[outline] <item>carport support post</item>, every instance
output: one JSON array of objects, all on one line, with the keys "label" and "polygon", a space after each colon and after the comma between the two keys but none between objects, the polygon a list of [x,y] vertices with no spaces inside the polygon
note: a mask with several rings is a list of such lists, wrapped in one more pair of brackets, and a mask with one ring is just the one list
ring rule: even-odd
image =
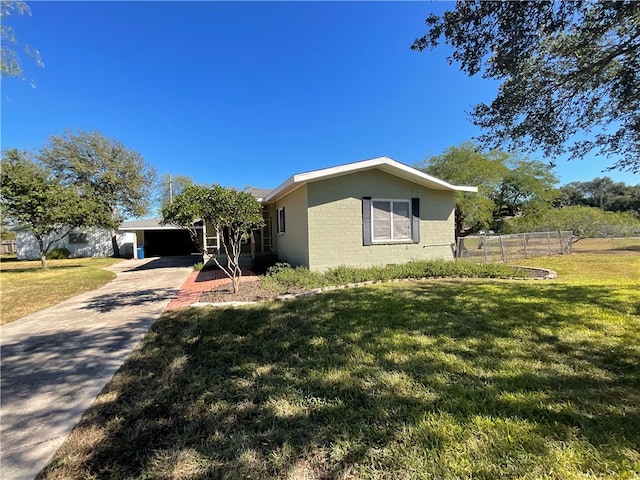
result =
[{"label": "carport support post", "polygon": [[203,265],[207,265],[208,262],[210,257],[208,255],[207,235],[206,222],[206,221],[202,220],[202,239],[203,261]]}]

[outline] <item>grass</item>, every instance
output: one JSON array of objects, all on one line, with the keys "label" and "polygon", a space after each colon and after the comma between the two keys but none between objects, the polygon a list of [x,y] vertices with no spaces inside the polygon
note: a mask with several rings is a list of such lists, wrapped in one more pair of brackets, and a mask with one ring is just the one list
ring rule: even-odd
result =
[{"label": "grass", "polygon": [[528,260],[529,264],[549,267],[561,274],[557,281],[463,280],[434,280],[342,290],[288,302],[236,309],[183,309],[164,314],[96,401],[39,478],[44,479],[80,478],[121,479],[279,478],[472,479],[550,479],[639,478],[640,470],[640,255],[619,256],[568,256]]},{"label": "grass", "polygon": [[624,238],[586,238],[578,240],[577,242],[573,244],[573,251],[579,253],[583,253],[587,252],[591,253],[624,254],[627,252],[640,252],[640,237],[628,237]]},{"label": "grass", "polygon": [[48,270],[41,270],[39,261],[18,261],[14,259],[10,260],[3,258],[0,264],[0,290],[2,294],[0,324],[5,324],[27,315],[56,304],[81,293],[95,289],[107,283],[115,277],[114,273],[102,269],[120,260],[111,258],[89,258],[62,260],[48,260]]}]

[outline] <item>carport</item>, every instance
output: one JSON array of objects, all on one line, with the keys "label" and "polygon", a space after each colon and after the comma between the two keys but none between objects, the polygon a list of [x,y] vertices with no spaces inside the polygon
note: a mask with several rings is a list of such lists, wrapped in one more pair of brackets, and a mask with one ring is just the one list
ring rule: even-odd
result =
[{"label": "carport", "polygon": [[186,255],[199,254],[198,248],[194,245],[189,234],[186,230],[176,227],[168,225],[162,225],[159,219],[147,219],[124,222],[118,229],[122,231],[130,231],[135,232],[136,243],[133,250],[137,258],[138,247],[144,247],[144,257],[171,256],[182,256]]}]

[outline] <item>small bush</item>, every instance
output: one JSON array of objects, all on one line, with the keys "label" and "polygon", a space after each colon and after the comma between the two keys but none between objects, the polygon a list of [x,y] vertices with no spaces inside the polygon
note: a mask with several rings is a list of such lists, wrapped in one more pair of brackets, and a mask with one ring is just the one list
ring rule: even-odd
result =
[{"label": "small bush", "polygon": [[204,267],[204,263],[202,262],[198,262],[193,265],[193,269],[196,271],[201,271]]},{"label": "small bush", "polygon": [[46,255],[46,259],[52,260],[69,259],[71,255],[71,253],[67,248],[61,247],[63,248],[56,248],[54,249]]},{"label": "small bush", "polygon": [[268,289],[275,293],[290,293],[312,288],[317,288],[326,284],[322,274],[313,272],[306,268],[300,267],[294,268],[286,262],[279,262],[268,269],[267,274],[263,278],[262,285]]}]

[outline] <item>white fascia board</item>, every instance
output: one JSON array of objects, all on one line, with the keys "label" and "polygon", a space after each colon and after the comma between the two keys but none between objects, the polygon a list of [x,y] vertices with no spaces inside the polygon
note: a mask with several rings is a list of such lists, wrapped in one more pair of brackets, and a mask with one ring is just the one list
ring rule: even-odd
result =
[{"label": "white fascia board", "polygon": [[295,190],[298,186],[295,186],[297,176],[293,175],[266,196],[264,200],[266,203],[270,202],[276,198],[279,198],[281,193]]},{"label": "white fascia board", "polygon": [[433,189],[470,192],[477,192],[477,187],[469,186],[456,186],[387,157],[378,157],[371,159],[337,166],[294,175],[289,178],[265,197],[265,202],[269,202],[277,199],[284,195],[289,193],[303,185],[310,182],[375,168],[379,168],[384,171],[391,174]]},{"label": "white fascia board", "polygon": [[[461,186],[453,185],[445,181],[427,174],[412,167],[396,161],[387,157],[381,157],[373,160],[384,160],[380,164],[391,168],[382,168],[383,170],[409,180],[426,186],[434,189],[473,192],[477,192],[477,187],[469,186]],[[398,169],[406,175],[398,175]]]},{"label": "white fascia board", "polygon": [[452,187],[455,191],[468,192],[477,193],[478,191],[478,187],[472,186],[464,186],[452,185]]}]

